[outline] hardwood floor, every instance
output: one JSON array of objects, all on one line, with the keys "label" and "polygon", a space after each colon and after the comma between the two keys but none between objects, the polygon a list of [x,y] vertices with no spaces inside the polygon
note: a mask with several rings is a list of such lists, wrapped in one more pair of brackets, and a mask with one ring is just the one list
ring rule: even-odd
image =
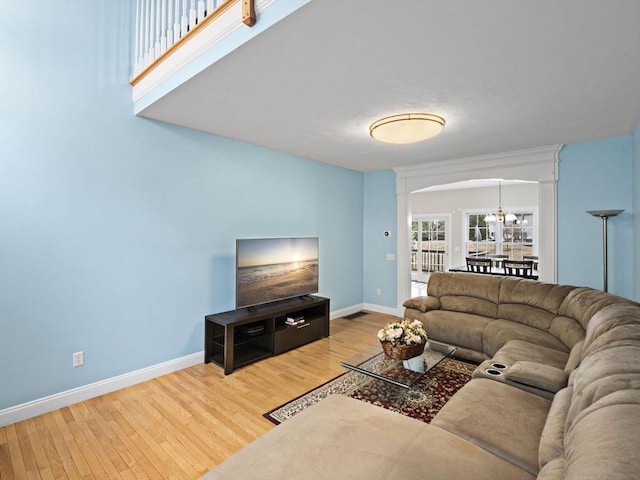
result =
[{"label": "hardwood floor", "polygon": [[339,362],[375,343],[377,330],[396,317],[379,314],[370,314],[352,319],[336,319],[331,322],[331,336],[286,353],[239,369],[225,377],[220,366],[200,364],[150,381],[30,419],[0,429],[0,479],[178,479],[196,479],[244,446],[275,426],[261,415],[344,372]]}]

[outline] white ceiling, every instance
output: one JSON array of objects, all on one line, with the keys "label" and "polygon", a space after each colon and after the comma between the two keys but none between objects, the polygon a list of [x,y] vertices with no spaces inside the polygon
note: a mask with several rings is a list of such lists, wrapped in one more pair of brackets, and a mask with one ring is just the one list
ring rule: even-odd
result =
[{"label": "white ceiling", "polygon": [[[314,0],[142,111],[141,115],[363,172],[445,160],[630,134],[640,118],[640,0],[456,0]],[[367,126],[381,116],[412,111],[434,112],[448,121],[442,135],[415,145],[387,145],[370,139]]]}]

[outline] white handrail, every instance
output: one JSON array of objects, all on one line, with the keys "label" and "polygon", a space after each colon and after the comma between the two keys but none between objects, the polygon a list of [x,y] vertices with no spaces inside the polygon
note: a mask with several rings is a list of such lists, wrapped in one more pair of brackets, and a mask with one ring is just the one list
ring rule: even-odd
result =
[{"label": "white handrail", "polygon": [[137,76],[147,68],[198,24],[228,0],[137,0],[136,11],[135,58],[134,62],[133,77]]}]

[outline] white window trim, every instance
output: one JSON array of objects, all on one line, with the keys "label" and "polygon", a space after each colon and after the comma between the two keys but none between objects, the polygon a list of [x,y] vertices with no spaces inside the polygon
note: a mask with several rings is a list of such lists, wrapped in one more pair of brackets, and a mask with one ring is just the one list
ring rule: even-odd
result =
[{"label": "white window trim", "polygon": [[[521,207],[523,206],[515,206],[509,205],[509,211],[523,213],[531,213],[533,217],[533,230],[532,234],[533,238],[533,255],[539,255],[539,208],[535,206]],[[461,247],[464,248],[467,242],[466,235],[468,227],[467,219],[469,214],[486,214],[490,209],[485,208],[485,209],[474,208],[472,209],[461,209],[461,223],[462,221],[461,230],[462,234],[461,243]],[[464,251],[466,255],[466,249]]]}]

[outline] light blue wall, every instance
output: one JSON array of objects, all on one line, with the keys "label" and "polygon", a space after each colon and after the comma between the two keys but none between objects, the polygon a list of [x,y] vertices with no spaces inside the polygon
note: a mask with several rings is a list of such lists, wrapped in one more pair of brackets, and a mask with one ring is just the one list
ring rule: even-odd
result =
[{"label": "light blue wall", "polygon": [[558,192],[558,282],[564,284],[583,285],[601,289],[603,285],[602,220],[587,214],[586,210],[624,209],[622,215],[608,219],[608,259],[609,271],[608,280],[609,292],[633,299],[634,257],[638,249],[634,236],[634,212],[633,189],[639,180],[633,178],[633,144],[631,136],[625,136],[564,146],[560,153]]},{"label": "light blue wall", "polygon": [[[140,118],[134,117],[129,84],[131,11],[129,1],[44,1],[0,2],[0,262],[0,409],[5,408],[203,350],[203,315],[234,308],[234,250],[236,237],[285,236],[320,236],[320,294],[330,297],[332,311],[362,303],[363,174]],[[72,368],[72,352],[85,351],[85,367]]]},{"label": "light blue wall", "polygon": [[[395,308],[397,293],[397,233],[396,181],[394,172],[390,170],[365,174],[364,227],[364,237],[363,241],[365,258],[363,274],[364,296],[364,302],[376,305]],[[396,255],[396,260],[392,261],[387,260],[386,254]],[[388,238],[383,235],[386,230],[392,232]],[[381,295],[377,295],[377,289],[381,290]]]}]

